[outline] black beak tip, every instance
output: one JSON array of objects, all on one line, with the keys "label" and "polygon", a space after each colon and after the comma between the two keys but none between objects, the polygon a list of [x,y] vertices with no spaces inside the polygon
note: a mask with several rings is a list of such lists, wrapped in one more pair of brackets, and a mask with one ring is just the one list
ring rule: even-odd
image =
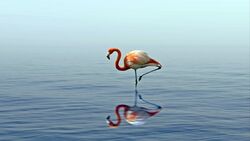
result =
[{"label": "black beak tip", "polygon": [[107,59],[110,60],[110,56],[108,55],[107,54]]},{"label": "black beak tip", "polygon": [[108,115],[106,119],[109,120],[110,118],[110,114],[109,117]]}]

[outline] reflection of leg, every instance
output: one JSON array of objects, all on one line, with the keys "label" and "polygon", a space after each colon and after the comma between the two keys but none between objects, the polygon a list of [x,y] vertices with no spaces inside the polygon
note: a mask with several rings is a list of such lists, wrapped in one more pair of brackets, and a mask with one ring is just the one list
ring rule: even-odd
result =
[{"label": "reflection of leg", "polygon": [[137,106],[137,101],[138,97],[137,99],[138,95],[138,92],[136,88],[135,90],[135,98],[134,105]]},{"label": "reflection of leg", "polygon": [[137,103],[137,99],[138,95],[137,86],[138,82],[137,77],[137,72],[135,68],[135,99],[134,104],[136,107]]},{"label": "reflection of leg", "polygon": [[154,106],[158,108],[156,109],[161,109],[162,107],[156,104],[150,102],[142,98],[142,97],[139,93],[139,99],[146,103]]}]

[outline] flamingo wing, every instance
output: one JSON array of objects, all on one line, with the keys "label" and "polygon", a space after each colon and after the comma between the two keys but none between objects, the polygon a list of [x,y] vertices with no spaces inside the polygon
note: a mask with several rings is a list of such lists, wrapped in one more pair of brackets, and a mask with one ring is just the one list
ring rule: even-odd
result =
[{"label": "flamingo wing", "polygon": [[137,50],[135,50],[130,52],[126,55],[125,60],[125,62],[129,67],[134,69],[141,68],[145,67],[146,65],[150,60],[149,56],[143,51]]}]

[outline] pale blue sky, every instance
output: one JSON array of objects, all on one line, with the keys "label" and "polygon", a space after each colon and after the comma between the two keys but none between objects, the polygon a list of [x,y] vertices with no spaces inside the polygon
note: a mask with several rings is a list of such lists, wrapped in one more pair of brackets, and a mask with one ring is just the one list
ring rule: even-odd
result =
[{"label": "pale blue sky", "polygon": [[127,0],[123,1],[113,0],[21,0],[7,0],[0,2],[0,48],[64,48],[73,47],[86,48],[84,47],[97,48],[101,47],[105,48],[114,46],[118,47],[131,49],[138,48],[191,48],[206,49],[210,48],[237,49],[249,49],[249,0]]}]

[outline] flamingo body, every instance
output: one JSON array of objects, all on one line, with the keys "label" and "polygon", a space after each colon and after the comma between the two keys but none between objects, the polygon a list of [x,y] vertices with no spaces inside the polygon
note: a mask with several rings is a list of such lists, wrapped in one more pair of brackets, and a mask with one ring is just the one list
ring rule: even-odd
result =
[{"label": "flamingo body", "polygon": [[149,57],[148,54],[143,51],[139,50],[135,50],[128,53],[126,55],[124,59],[124,65],[123,67],[119,66],[119,62],[121,58],[121,53],[119,49],[117,48],[110,48],[108,51],[108,56],[106,57],[110,58],[109,57],[113,52],[117,52],[118,54],[118,56],[116,60],[115,65],[118,70],[123,71],[130,69],[134,69],[135,70],[141,68],[147,67],[148,66],[152,66],[161,67],[161,64],[155,60]]},{"label": "flamingo body", "polygon": [[132,69],[136,69],[143,68],[149,66],[157,66],[161,64],[159,63],[151,58],[150,58],[146,52],[139,50],[135,50],[130,52],[125,56],[124,62],[126,66],[127,64],[127,66]]}]

